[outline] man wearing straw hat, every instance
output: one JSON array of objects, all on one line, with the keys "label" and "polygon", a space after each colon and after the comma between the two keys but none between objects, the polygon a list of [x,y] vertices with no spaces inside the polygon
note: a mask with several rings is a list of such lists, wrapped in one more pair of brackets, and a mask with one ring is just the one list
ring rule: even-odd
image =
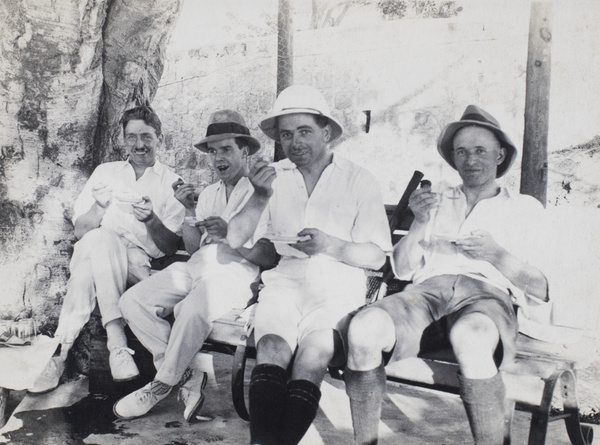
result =
[{"label": "man wearing straw hat", "polygon": [[320,398],[320,386],[328,363],[342,363],[344,356],[339,331],[347,314],[364,304],[366,287],[364,268],[379,268],[385,262],[385,252],[392,250],[387,220],[377,182],[369,172],[335,154],[329,145],[342,135],[342,126],[331,115],[328,105],[319,91],[312,87],[296,85],[283,90],[276,100],[272,111],[260,124],[261,130],[273,140],[280,142],[288,159],[270,165],[258,162],[250,177],[255,191],[243,210],[230,221],[229,241],[231,246],[239,246],[248,239],[264,213],[268,215],[272,239],[282,258],[277,267],[262,274],[264,286],[260,293],[255,315],[255,338],[257,345],[257,364],[252,373],[249,394],[251,444],[297,444],[310,426],[316,414]]},{"label": "man wearing straw hat", "polygon": [[[118,401],[113,408],[118,417],[128,419],[144,415],[157,403],[166,397],[175,385],[181,382],[180,395],[185,405],[184,417],[188,422],[195,418],[204,401],[203,389],[207,380],[198,352],[211,331],[213,322],[235,307],[244,307],[253,296],[252,287],[259,279],[259,266],[267,267],[274,262],[275,252],[270,242],[256,238],[264,228],[264,224],[259,224],[249,243],[234,249],[226,243],[229,219],[241,209],[254,191],[248,179],[248,158],[259,150],[260,144],[250,133],[241,115],[234,110],[221,110],[211,115],[205,138],[194,146],[209,156],[219,181],[205,188],[195,204],[195,185],[181,181],[174,183],[175,196],[185,207],[186,221],[183,226],[183,240],[191,258],[186,262],[175,263],[127,291],[120,300],[120,308],[132,331],[146,348],[152,353],[157,372],[154,381]],[[175,319],[172,327],[166,318],[172,315]]]},{"label": "man wearing straw hat", "polygon": [[543,304],[548,299],[546,277],[533,264],[535,223],[544,207],[531,196],[513,194],[498,184],[497,178],[507,173],[518,151],[495,119],[480,107],[469,105],[461,119],[446,126],[438,138],[438,151],[445,161],[458,172],[462,180],[461,185],[432,192],[431,186],[415,190],[408,203],[415,216],[408,234],[394,247],[393,260],[395,273],[400,279],[413,281],[402,293],[389,296],[358,312],[351,321],[348,332],[349,353],[344,379],[350,400],[356,441],[361,444],[375,444],[383,396],[387,387],[384,364],[416,355],[430,344],[432,348],[443,346],[442,341],[449,341],[458,362],[460,393],[476,444],[502,444],[504,440],[505,387],[497,368],[512,364],[516,353],[517,319],[512,305]]}]

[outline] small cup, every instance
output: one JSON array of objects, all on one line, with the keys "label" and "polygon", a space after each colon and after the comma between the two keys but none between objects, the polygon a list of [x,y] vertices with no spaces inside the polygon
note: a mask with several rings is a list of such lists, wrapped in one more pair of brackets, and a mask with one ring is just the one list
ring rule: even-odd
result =
[{"label": "small cup", "polygon": [[37,329],[35,321],[33,318],[29,318],[25,319],[22,319],[18,321],[17,328],[17,336],[26,341],[31,341],[37,334]]}]

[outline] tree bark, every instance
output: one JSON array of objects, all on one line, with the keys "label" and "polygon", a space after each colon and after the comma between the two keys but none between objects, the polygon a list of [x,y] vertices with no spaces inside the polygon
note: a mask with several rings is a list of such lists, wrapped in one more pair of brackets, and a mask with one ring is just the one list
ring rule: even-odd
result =
[{"label": "tree bark", "polygon": [[120,142],[121,130],[119,123],[122,113],[128,108],[139,105],[150,105],[155,93],[164,68],[164,51],[182,6],[182,0],[114,0],[109,11],[105,27],[105,39],[103,55],[103,67],[104,79],[100,115],[94,143],[95,149],[94,166],[108,160],[118,160],[124,158],[123,148]]},{"label": "tree bark", "polygon": [[53,331],[65,292],[74,237],[70,218],[72,204],[96,164],[120,157],[118,138],[120,131],[118,121],[123,110],[132,104],[151,101],[163,70],[164,50],[181,8],[181,0],[0,0],[0,177],[0,318],[36,316],[44,332]]}]

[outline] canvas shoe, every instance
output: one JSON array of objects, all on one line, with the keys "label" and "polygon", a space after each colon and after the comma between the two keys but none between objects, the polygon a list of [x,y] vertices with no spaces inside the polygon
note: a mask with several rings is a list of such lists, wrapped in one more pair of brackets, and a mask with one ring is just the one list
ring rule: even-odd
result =
[{"label": "canvas shoe", "polygon": [[193,369],[190,376],[179,389],[179,399],[182,400],[185,406],[184,415],[185,420],[189,422],[194,419],[204,403],[205,398],[203,391],[207,383],[208,378],[208,374],[197,369]]},{"label": "canvas shoe", "polygon": [[38,378],[37,378],[32,387],[27,390],[29,393],[40,394],[48,392],[55,389],[58,385],[65,368],[65,362],[58,357],[52,357],[50,360]]},{"label": "canvas shoe", "polygon": [[165,398],[170,394],[172,388],[171,387],[163,394],[158,394],[153,390],[152,386],[154,382],[150,382],[145,386],[137,390],[117,401],[113,407],[113,411],[116,416],[122,419],[130,419],[142,416],[149,412],[156,404]]},{"label": "canvas shoe", "polygon": [[131,349],[124,347],[117,347],[110,350],[109,363],[112,377],[115,382],[124,382],[132,380],[139,376],[139,371],[132,356],[135,352]]}]

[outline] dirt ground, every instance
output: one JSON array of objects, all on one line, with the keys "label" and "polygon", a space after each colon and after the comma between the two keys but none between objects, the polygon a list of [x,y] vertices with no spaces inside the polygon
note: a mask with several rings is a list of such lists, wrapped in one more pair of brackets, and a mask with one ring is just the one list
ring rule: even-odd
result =
[{"label": "dirt ground", "polygon": [[[0,442],[18,445],[182,445],[209,444],[236,445],[249,443],[248,423],[239,418],[233,409],[229,385],[231,356],[215,354],[215,374],[219,386],[207,387],[205,404],[200,413],[209,420],[188,424],[182,417],[183,407],[175,391],[145,416],[134,420],[117,420],[112,412],[112,406],[118,397],[113,395],[88,393],[88,378],[65,383],[56,390],[45,395],[33,396],[15,391],[10,400],[9,411],[15,411],[6,426],[0,430]],[[390,388],[384,406],[380,428],[380,444],[389,445],[401,443],[407,445],[437,444],[444,445],[473,443],[462,404],[457,396],[407,388]],[[322,386],[323,395],[317,418],[300,445],[343,444],[352,443],[352,431],[348,401],[342,383],[327,377]],[[529,414],[517,412],[512,426],[513,444],[527,443]],[[546,445],[570,444],[563,421],[550,424]],[[596,435],[600,434],[600,427],[593,425]]]}]

